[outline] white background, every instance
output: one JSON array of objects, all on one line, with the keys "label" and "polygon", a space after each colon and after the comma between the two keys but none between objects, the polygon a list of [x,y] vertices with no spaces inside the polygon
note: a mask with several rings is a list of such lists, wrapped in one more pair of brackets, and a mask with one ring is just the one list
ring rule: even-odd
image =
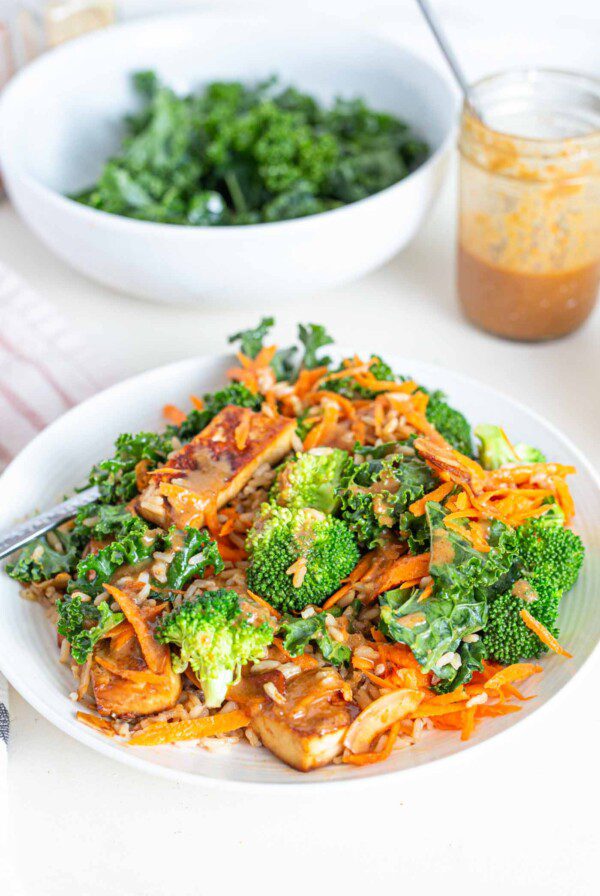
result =
[{"label": "white background", "polygon": [[[598,893],[598,746],[600,734],[596,670],[573,685],[571,695],[490,749],[470,751],[464,761],[361,787],[254,792],[183,786],[151,778],[100,757],[58,732],[12,692],[12,738],[9,761],[13,855],[27,896],[64,894],[134,896],[247,893],[397,893],[576,896]],[[342,290],[312,297],[294,307],[257,309],[256,315],[223,308],[181,309],[145,304],[88,282],[55,259],[30,235],[6,203],[0,206],[0,256],[113,356],[125,374],[195,354],[222,350],[227,334],[253,322],[260,312],[277,313],[280,339],[289,339],[296,319],[323,321],[342,343],[370,342],[376,351],[405,353],[471,374],[527,402],[565,430],[599,467],[600,309],[582,331],[565,340],[547,345],[513,345],[476,332],[461,320],[453,295],[454,179],[450,179],[432,216],[412,246],[380,271]],[[471,78],[512,64],[539,63],[600,73],[600,8],[597,0],[438,0],[437,5]],[[411,0],[303,0],[302,7],[325,9],[390,34],[442,65]],[[130,13],[200,4],[131,0],[120,5]],[[279,0],[279,10],[293,7],[289,0]]]}]

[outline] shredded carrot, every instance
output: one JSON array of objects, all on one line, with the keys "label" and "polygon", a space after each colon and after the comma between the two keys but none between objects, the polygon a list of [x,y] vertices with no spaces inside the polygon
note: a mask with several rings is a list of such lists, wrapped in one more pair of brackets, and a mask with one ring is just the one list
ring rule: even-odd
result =
[{"label": "shredded carrot", "polygon": [[204,410],[204,401],[198,396],[194,395],[190,395],[190,400],[192,404],[195,409],[200,411]]},{"label": "shredded carrot", "polygon": [[247,726],[250,722],[250,718],[240,710],[236,710],[226,713],[219,713],[215,715],[175,722],[170,722],[151,725],[140,732],[133,735],[128,742],[131,746],[153,746],[185,740],[193,740],[225,733]]},{"label": "shredded carrot", "polygon": [[99,731],[106,736],[113,737],[116,733],[111,723],[104,719],[82,711],[77,711],[76,716],[77,720],[91,728]]},{"label": "shredded carrot", "polygon": [[271,614],[276,618],[280,618],[281,614],[270,604],[262,597],[255,593],[247,589],[247,592],[251,599],[264,608]]},{"label": "shredded carrot", "polygon": [[199,680],[194,672],[189,665],[186,668],[184,673],[189,680],[199,689],[202,690],[202,686]]},{"label": "shredded carrot", "polygon": [[228,541],[217,537],[217,545],[222,559],[228,561],[236,562],[247,558],[247,553],[244,548],[232,546]]},{"label": "shredded carrot", "polygon": [[176,406],[172,404],[168,404],[163,407],[163,415],[168,422],[178,426],[182,424],[186,418],[187,415],[180,409]]},{"label": "shredded carrot", "polygon": [[338,407],[332,403],[327,403],[324,407],[321,421],[312,428],[308,433],[304,441],[304,449],[307,450],[316,447],[325,442],[332,429],[338,421],[339,411]]},{"label": "shredded carrot", "polygon": [[117,603],[134,630],[140,644],[141,650],[148,667],[152,672],[160,674],[164,672],[169,658],[169,649],[166,645],[160,644],[156,640],[146,618],[132,597],[125,592],[107,583],[104,587]]},{"label": "shredded carrot", "polygon": [[461,740],[465,741],[469,740],[474,730],[475,724],[476,706],[467,708],[462,712],[463,720],[461,736]]},{"label": "shredded carrot", "polygon": [[252,419],[252,411],[248,408],[243,408],[242,417],[234,432],[234,438],[237,449],[241,452],[245,449],[250,432],[250,427]]},{"label": "shredded carrot", "polygon": [[500,689],[503,685],[512,683],[527,678],[532,675],[542,672],[542,667],[532,663],[516,663],[501,669],[490,678],[484,685],[485,689]]},{"label": "shredded carrot", "polygon": [[460,703],[445,705],[439,705],[428,702],[424,702],[411,714],[411,718],[421,718],[443,716],[459,711],[465,708],[467,702],[460,704]]},{"label": "shredded carrot", "polygon": [[415,556],[408,555],[401,557],[382,570],[380,575],[375,583],[374,596],[399,586],[399,585],[412,579],[419,580],[429,573],[430,554],[427,552],[423,554]]},{"label": "shredded carrot", "polygon": [[105,656],[97,650],[94,655],[95,662],[104,668],[112,674],[130,681],[152,684],[161,684],[164,678],[163,674],[153,672],[148,669],[128,669],[123,667],[118,663]]},{"label": "shredded carrot", "polygon": [[572,654],[562,647],[558,641],[547,629],[542,623],[535,619],[527,609],[522,609],[519,614],[527,627],[536,634],[539,639],[551,650],[560,655],[567,658],[572,658]]},{"label": "shredded carrot", "polygon": [[446,482],[439,486],[435,489],[410,505],[408,510],[415,516],[420,516],[424,514],[426,509],[426,504],[431,501],[440,502],[452,491],[455,486],[453,482]]},{"label": "shredded carrot", "polygon": [[433,581],[430,581],[425,587],[418,598],[418,602],[424,602],[431,594],[433,590]]},{"label": "shredded carrot", "polygon": [[339,394],[328,390],[319,390],[306,396],[306,402],[318,401],[325,399],[338,404],[341,410],[347,418],[352,419],[354,418],[356,413],[354,405],[350,400]]},{"label": "shredded carrot", "polygon": [[305,369],[301,370],[294,388],[295,393],[298,398],[304,398],[307,394],[311,392],[316,383],[327,373],[328,369],[325,365],[311,370]]},{"label": "shredded carrot", "polygon": [[389,758],[400,731],[400,723],[396,722],[389,730],[384,747],[380,752],[373,751],[364,753],[356,754],[347,751],[343,757],[343,762],[359,766],[380,762]]},{"label": "shredded carrot", "polygon": [[361,671],[368,672],[372,670],[374,666],[373,661],[365,657],[358,656],[354,653],[352,656],[352,665]]},{"label": "shredded carrot", "polygon": [[355,583],[361,580],[363,576],[367,573],[371,566],[373,557],[372,552],[362,558],[349,576],[346,583],[326,600],[321,609],[325,610],[336,604],[352,587]]},{"label": "shredded carrot", "polygon": [[374,684],[381,688],[390,689],[395,689],[396,687],[395,682],[384,679],[365,669],[363,670],[366,677]]},{"label": "shredded carrot", "polygon": [[230,516],[221,527],[218,533],[219,537],[223,537],[229,534],[235,528],[236,522],[236,517]]}]

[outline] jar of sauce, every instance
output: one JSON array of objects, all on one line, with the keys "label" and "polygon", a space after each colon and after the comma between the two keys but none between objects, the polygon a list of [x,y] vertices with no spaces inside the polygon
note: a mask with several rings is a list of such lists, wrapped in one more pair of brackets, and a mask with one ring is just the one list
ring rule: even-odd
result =
[{"label": "jar of sauce", "polygon": [[549,340],[568,334],[580,326],[590,314],[596,302],[600,280],[600,81],[587,76],[548,70],[511,71],[486,78],[473,87],[473,99],[483,121],[466,104],[463,110],[460,140],[460,169],[457,286],[459,301],[468,319],[480,328],[506,338],[527,341]]}]

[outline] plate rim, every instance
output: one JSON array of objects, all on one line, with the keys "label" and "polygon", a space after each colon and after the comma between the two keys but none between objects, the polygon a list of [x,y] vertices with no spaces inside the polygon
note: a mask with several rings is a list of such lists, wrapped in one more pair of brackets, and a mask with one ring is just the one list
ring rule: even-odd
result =
[{"label": "plate rim", "polygon": [[[4,652],[0,649],[0,670],[24,700],[59,730],[104,756],[152,776],[201,786],[235,790],[288,789],[292,786],[314,787],[350,785],[354,787],[379,785],[395,776],[436,770],[441,762],[460,761],[474,748],[481,750],[494,744],[500,735],[504,737],[523,731],[524,725],[550,708],[554,710],[575,681],[581,682],[588,677],[593,666],[600,666],[600,639],[573,676],[563,683],[560,689],[508,728],[492,733],[482,741],[444,756],[436,756],[408,768],[385,770],[385,763],[377,773],[362,777],[336,777],[314,780],[309,775],[298,772],[285,781],[255,781],[206,775],[202,772],[192,772],[153,763],[134,749],[130,753],[85,726],[72,717],[66,717],[35,692],[35,688],[7,666]],[[537,411],[502,390],[481,381],[472,376],[429,361],[387,352],[389,359],[407,370],[418,366],[443,383],[445,373],[459,386],[481,388],[490,395],[508,403],[546,429],[575,456],[579,469],[584,469],[596,487],[597,496],[600,501],[600,475],[585,453],[557,426]],[[0,476],[0,495],[5,481],[12,475],[13,468],[37,448],[53,429],[60,427],[65,419],[79,413],[102,397],[130,388],[132,384],[189,368],[200,369],[218,364],[223,366],[231,361],[231,353],[221,352],[192,356],[134,374],[92,395],[54,420],[18,453]],[[335,344],[330,350],[335,357],[362,351],[360,347]],[[4,641],[3,628],[0,624],[0,647]],[[0,575],[6,575],[2,566]]]}]

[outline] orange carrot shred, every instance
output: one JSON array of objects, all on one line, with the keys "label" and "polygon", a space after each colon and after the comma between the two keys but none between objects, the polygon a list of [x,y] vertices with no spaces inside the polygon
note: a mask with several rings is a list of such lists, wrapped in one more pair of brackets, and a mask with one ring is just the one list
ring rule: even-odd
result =
[{"label": "orange carrot shred", "polygon": [[548,631],[546,627],[532,616],[527,609],[522,609],[519,614],[527,627],[536,634],[539,639],[550,649],[561,656],[568,658],[572,658],[572,654],[562,647],[556,638]]},{"label": "orange carrot shred", "polygon": [[131,746],[152,746],[186,740],[192,740],[229,732],[247,726],[250,722],[249,717],[243,712],[238,710],[226,713],[219,713],[215,715],[175,722],[168,722],[151,725],[131,737],[128,742]]},{"label": "orange carrot shred", "polygon": [[76,714],[77,720],[91,728],[99,731],[105,735],[111,737],[115,736],[115,731],[112,725],[107,720],[79,710]]},{"label": "orange carrot shred", "polygon": [[186,418],[186,414],[176,406],[172,404],[166,404],[163,409],[163,415],[168,422],[174,425],[181,425]]},{"label": "orange carrot shred", "polygon": [[532,675],[543,671],[541,666],[531,663],[516,663],[504,668],[497,672],[486,682],[484,686],[486,690],[493,689],[499,689],[504,685],[525,679]]}]

